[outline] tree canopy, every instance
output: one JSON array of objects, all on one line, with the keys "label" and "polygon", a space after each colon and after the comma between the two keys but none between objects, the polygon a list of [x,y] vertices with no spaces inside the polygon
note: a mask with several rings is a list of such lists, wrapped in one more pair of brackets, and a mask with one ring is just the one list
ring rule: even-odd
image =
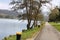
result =
[{"label": "tree canopy", "polygon": [[56,21],[58,16],[59,16],[59,11],[57,7],[56,8],[52,10],[50,15],[48,16],[50,17],[49,20],[52,21]]}]

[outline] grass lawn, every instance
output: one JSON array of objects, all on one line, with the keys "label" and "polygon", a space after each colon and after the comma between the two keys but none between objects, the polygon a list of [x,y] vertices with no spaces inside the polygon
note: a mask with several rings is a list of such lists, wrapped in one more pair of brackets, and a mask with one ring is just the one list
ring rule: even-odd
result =
[{"label": "grass lawn", "polygon": [[59,32],[60,30],[60,23],[50,22],[50,24],[54,26]]}]

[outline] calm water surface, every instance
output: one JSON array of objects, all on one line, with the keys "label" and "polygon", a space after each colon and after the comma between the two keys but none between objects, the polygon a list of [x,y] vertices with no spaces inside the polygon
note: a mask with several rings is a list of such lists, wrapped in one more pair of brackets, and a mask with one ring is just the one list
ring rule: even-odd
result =
[{"label": "calm water surface", "polygon": [[1,40],[6,36],[12,35],[17,33],[15,32],[22,32],[22,29],[26,29],[27,21],[28,20],[24,20],[23,22],[23,20],[11,19],[1,19],[0,17],[0,40]]}]

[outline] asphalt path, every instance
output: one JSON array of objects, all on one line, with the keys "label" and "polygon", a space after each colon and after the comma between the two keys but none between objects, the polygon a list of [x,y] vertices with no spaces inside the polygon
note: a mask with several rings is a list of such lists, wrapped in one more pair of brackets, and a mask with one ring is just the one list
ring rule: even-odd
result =
[{"label": "asphalt path", "polygon": [[36,40],[60,40],[60,35],[58,31],[52,26],[47,22],[46,21],[45,26],[35,39]]}]

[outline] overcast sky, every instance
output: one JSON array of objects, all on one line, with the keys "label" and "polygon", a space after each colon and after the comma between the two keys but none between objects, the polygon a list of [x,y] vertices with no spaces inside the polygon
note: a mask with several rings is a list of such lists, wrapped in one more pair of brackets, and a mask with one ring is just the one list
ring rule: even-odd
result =
[{"label": "overcast sky", "polygon": [[[9,4],[11,0],[0,0],[0,9],[9,9],[10,8]],[[51,2],[53,6],[53,7],[57,5],[58,7],[60,3],[60,0],[52,0],[52,2]]]},{"label": "overcast sky", "polygon": [[[50,12],[51,12],[50,9],[52,8],[53,10],[56,6],[60,7],[60,0],[52,0],[49,5],[48,3],[44,4],[41,8],[42,12],[43,15],[44,13],[44,16],[49,16]],[[45,5],[46,5],[46,6],[45,7]]]},{"label": "overcast sky", "polygon": [[10,0],[0,0],[0,9],[9,9],[9,6]]}]

